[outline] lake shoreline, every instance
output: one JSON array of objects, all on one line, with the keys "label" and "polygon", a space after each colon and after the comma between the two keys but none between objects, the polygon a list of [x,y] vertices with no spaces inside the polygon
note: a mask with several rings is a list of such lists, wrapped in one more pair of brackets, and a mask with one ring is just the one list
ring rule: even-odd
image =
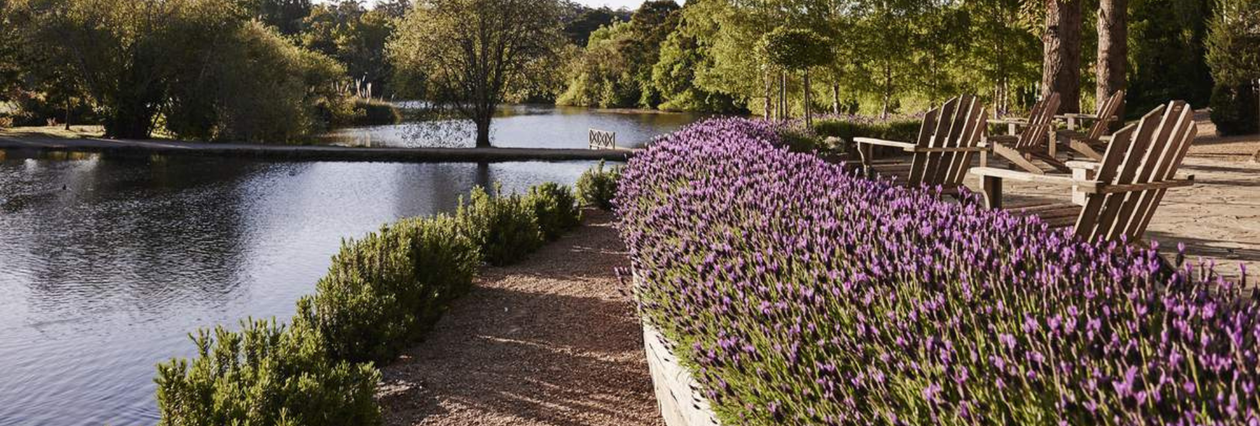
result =
[{"label": "lake shoreline", "polygon": [[436,163],[445,162],[491,162],[597,160],[624,161],[633,156],[634,151],[627,149],[602,150],[563,148],[372,148],[306,145],[274,145],[231,143],[213,143],[161,140],[137,140],[86,138],[72,139],[38,136],[0,136],[0,150],[51,152],[63,151],[96,153],[125,156],[173,155],[230,157],[298,161],[400,162]]}]

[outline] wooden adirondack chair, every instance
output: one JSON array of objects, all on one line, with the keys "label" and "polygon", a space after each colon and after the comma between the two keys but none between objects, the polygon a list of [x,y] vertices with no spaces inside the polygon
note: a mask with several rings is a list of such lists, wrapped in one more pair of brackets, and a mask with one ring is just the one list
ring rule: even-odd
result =
[{"label": "wooden adirondack chair", "polygon": [[[940,185],[946,193],[956,193],[976,153],[982,152],[986,149],[979,144],[985,131],[986,111],[982,104],[973,96],[965,95],[951,99],[940,107],[929,111],[925,116],[916,142],[904,142],[867,138],[853,138],[861,158],[862,165],[867,175],[895,176],[898,182],[910,185]],[[872,158],[874,146],[896,147],[913,154],[911,161],[877,163]]]},{"label": "wooden adirondack chair", "polygon": [[1124,237],[1134,242],[1141,238],[1167,189],[1194,185],[1193,176],[1178,180],[1175,175],[1196,134],[1196,124],[1193,120],[1191,108],[1184,101],[1175,101],[1149,112],[1139,123],[1126,127],[1115,134],[1100,162],[1071,161],[1066,163],[1075,170],[1073,176],[1049,176],[995,168],[975,168],[970,172],[981,177],[983,193],[990,208],[1002,208],[1002,183],[1003,179],[1040,183],[1057,184],[1073,188],[1073,203],[1037,206],[1020,209],[1019,213],[1040,215],[1049,225],[1058,227],[1075,224],[1075,234],[1091,241],[1101,238],[1110,242]]},{"label": "wooden adirondack chair", "polygon": [[[1098,149],[1104,149],[1106,142],[1109,138],[1106,134],[1112,123],[1120,119],[1116,115],[1124,101],[1124,90],[1119,90],[1112,94],[1099,108],[1097,114],[1066,114],[1056,117],[1067,120],[1067,129],[1058,130],[1059,137],[1066,142],[1067,147],[1094,161],[1102,159],[1102,155],[1098,153]],[[1078,121],[1094,121],[1087,133],[1083,133],[1075,129]]]},{"label": "wooden adirondack chair", "polygon": [[[1012,130],[1018,127],[1024,127],[1018,134],[1004,135],[991,135],[986,137],[985,144],[993,154],[1004,158],[1014,165],[1031,173],[1044,174],[1043,170],[1031,161],[1034,157],[1043,161],[1058,170],[1066,172],[1068,168],[1055,158],[1055,145],[1052,136],[1054,132],[1054,118],[1060,104],[1060,96],[1056,91],[1034,105],[1027,120],[990,120],[989,124],[1008,124]],[[988,151],[981,154],[981,166],[986,168],[988,161]]]}]

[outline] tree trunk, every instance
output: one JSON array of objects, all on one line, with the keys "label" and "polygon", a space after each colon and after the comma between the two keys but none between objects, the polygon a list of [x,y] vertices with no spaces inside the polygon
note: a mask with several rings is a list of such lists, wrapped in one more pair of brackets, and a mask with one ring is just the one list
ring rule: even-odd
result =
[{"label": "tree trunk", "polygon": [[812,124],[811,92],[809,72],[806,68],[803,73],[803,97],[804,107],[803,109],[806,126],[808,129]]},{"label": "tree trunk", "polygon": [[765,118],[770,119],[774,119],[773,102],[773,79],[772,74],[767,73],[763,77],[765,85],[765,96],[764,109],[763,113]]},{"label": "tree trunk", "polygon": [[70,101],[68,96],[64,103],[65,127],[63,128],[67,131],[71,131],[71,106]]},{"label": "tree trunk", "polygon": [[[1096,94],[1096,104],[1100,105],[1115,92],[1126,89],[1127,39],[1127,0],[1100,0],[1097,23],[1098,43],[1096,74],[1097,85]],[[1122,102],[1117,112],[1118,117],[1124,118],[1124,105]],[[1118,120],[1112,124],[1118,126],[1124,123]]]},{"label": "tree trunk", "polygon": [[1079,112],[1080,92],[1081,28],[1082,24],[1081,7],[1083,0],[1048,0],[1047,7],[1046,28],[1043,35],[1044,53],[1042,85],[1043,98],[1054,92],[1059,92],[1061,101],[1060,112]]},{"label": "tree trunk", "polygon": [[785,121],[789,119],[790,115],[790,112],[788,108],[787,89],[788,76],[786,71],[781,71],[780,78],[780,119]]},{"label": "tree trunk", "polygon": [[881,119],[887,119],[890,112],[890,105],[892,93],[892,77],[891,66],[885,63],[884,70],[884,83],[882,101]]},{"label": "tree trunk", "polygon": [[476,148],[488,148],[492,147],[490,140],[490,134],[491,114],[487,114],[483,117],[478,117],[474,120],[476,127],[477,136],[476,137]]},{"label": "tree trunk", "polygon": [[832,110],[833,114],[840,115],[840,99],[839,84],[832,84],[831,88],[832,94]]}]

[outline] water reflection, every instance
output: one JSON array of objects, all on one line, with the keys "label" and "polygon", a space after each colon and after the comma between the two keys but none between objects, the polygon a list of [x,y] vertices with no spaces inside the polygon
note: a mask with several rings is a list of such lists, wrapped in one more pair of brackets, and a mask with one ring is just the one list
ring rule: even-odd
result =
[{"label": "water reflection", "polygon": [[33,158],[10,154],[0,164],[0,339],[0,425],[65,424],[155,424],[152,379],[156,362],[193,353],[185,333],[202,326],[234,323],[243,317],[291,316],[295,299],[311,291],[343,237],[359,236],[397,218],[453,210],[457,198],[474,186],[500,181],[508,191],[518,191],[545,180],[571,184],[590,163],[403,164],[385,163],[282,163],[228,159],[157,157],[135,160],[56,154]]},{"label": "water reflection", "polygon": [[[495,146],[508,147],[587,148],[588,138],[587,131],[592,128],[616,132],[618,146],[639,147],[658,135],[667,133],[704,117],[700,114],[688,113],[671,113],[636,110],[611,110],[543,105],[511,105],[501,107],[496,119],[492,121],[492,141]],[[474,145],[473,135],[468,132],[451,134],[447,132],[417,132],[413,124],[405,124],[339,129],[321,138],[326,143],[345,146],[395,147],[469,147]]]}]

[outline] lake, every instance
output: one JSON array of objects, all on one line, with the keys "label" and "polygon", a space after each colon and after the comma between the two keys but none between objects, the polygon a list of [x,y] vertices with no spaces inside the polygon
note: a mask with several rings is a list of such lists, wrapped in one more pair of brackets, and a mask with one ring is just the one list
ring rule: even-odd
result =
[{"label": "lake", "polygon": [[[459,197],[474,186],[502,182],[506,191],[519,191],[547,180],[571,185],[590,162],[552,162],[413,164],[390,163],[270,162],[241,159],[154,157],[143,159],[79,155],[24,154],[11,151],[0,156],[0,333],[0,425],[152,425],[157,419],[153,380],[156,363],[195,353],[187,333],[219,324],[234,326],[244,317],[291,317],[298,297],[311,293],[343,238],[360,236],[398,218],[453,211]],[[512,106],[496,123],[496,146],[585,147],[587,127],[617,131],[619,140],[642,142],[695,120],[695,115],[611,112],[554,107]],[[404,125],[340,130],[348,142],[370,138],[370,145],[418,146],[394,136]]]},{"label": "lake", "polygon": [[[641,147],[655,136],[671,132],[705,116],[692,113],[672,113],[635,110],[602,110],[586,108],[543,105],[508,105],[501,107],[491,126],[492,143],[497,147],[588,148],[588,129],[615,131],[618,147]],[[415,123],[339,129],[321,137],[322,142],[343,146],[399,147],[470,147],[474,145],[473,135],[465,128],[451,133],[444,129],[437,131],[426,131]],[[404,109],[413,103],[399,102]]]}]

